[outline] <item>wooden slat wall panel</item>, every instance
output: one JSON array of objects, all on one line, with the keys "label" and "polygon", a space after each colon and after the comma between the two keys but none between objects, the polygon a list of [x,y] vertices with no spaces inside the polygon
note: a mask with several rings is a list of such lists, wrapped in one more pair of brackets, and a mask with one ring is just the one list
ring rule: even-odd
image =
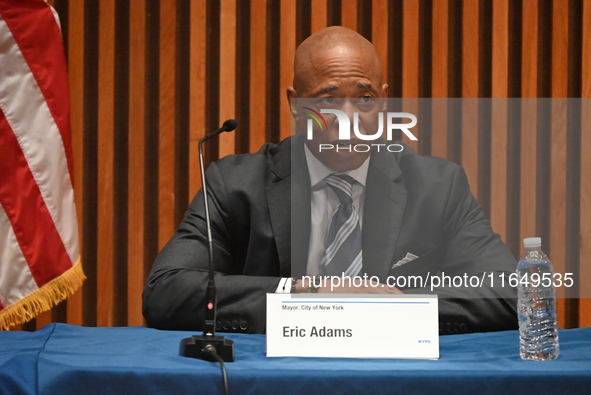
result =
[{"label": "wooden slat wall panel", "polygon": [[173,223],[174,229],[181,220],[191,199],[189,195],[190,185],[189,179],[190,163],[190,146],[189,142],[191,137],[190,129],[191,99],[191,87],[190,83],[191,69],[191,0],[178,0],[176,4],[175,40],[176,38],[175,51],[175,124],[174,142],[175,150],[174,173],[175,182],[174,189],[174,219]]},{"label": "wooden slat wall panel", "polygon": [[250,135],[249,144],[250,152],[256,152],[266,141],[266,133],[264,133],[264,124],[260,121],[266,119],[267,106],[266,95],[267,88],[266,79],[268,63],[267,60],[267,13],[261,10],[265,10],[266,0],[251,0],[250,20],[251,26],[256,26],[256,29],[251,29],[250,55],[250,73],[249,80],[258,82],[255,84],[250,84],[250,95],[249,99],[250,119]]},{"label": "wooden slat wall panel", "polygon": [[[582,118],[581,154],[581,172],[579,180],[581,187],[581,198],[580,247],[581,291],[583,295],[591,295],[591,220],[591,181],[591,154],[591,112],[585,111]],[[583,15],[582,24],[583,28],[582,47],[582,90],[581,95],[585,98],[591,98],[591,56],[591,2],[587,1],[583,3]],[[579,326],[591,326],[591,298],[582,299],[579,308]],[[591,105],[591,99],[584,99],[585,109]]]},{"label": "wooden slat wall panel", "polygon": [[389,21],[388,16],[388,3],[384,1],[372,0],[372,27],[371,34],[372,40],[371,40],[375,47],[384,69],[383,78],[386,82],[388,79],[388,25]]},{"label": "wooden slat wall panel", "polygon": [[[283,139],[291,135],[291,113],[286,98],[286,88],[293,85],[293,61],[297,44],[296,39],[296,0],[285,0],[281,1],[275,0],[271,0],[280,2],[280,28],[279,32],[280,48],[279,54],[280,58],[280,69],[278,70],[279,80],[278,90],[272,93],[271,100],[273,104],[267,103],[275,108],[279,107],[279,138]],[[270,36],[277,40],[277,36]],[[273,73],[277,74],[277,70]],[[271,125],[266,125],[268,126],[275,127]]]},{"label": "wooden slat wall panel", "polygon": [[[566,166],[567,136],[565,112],[561,111],[566,103],[559,102],[552,105],[551,150],[550,159],[551,163],[550,184],[550,206],[552,210],[550,216],[550,244],[546,246],[547,252],[552,259],[556,271],[565,273],[566,265],[566,178],[567,170]],[[567,96],[567,87],[568,59],[567,55],[568,43],[568,19],[569,7],[554,1],[552,16],[552,96],[561,98]],[[559,300],[558,307],[559,322],[563,326],[568,319],[565,315],[567,300]],[[562,288],[558,293],[558,297],[566,295]]]},{"label": "wooden slat wall panel", "polygon": [[[220,75],[225,77],[220,77],[219,90],[220,109],[219,120],[220,125],[227,119],[235,117],[236,65],[236,0],[222,0],[220,3],[220,23],[223,28],[220,33]],[[235,154],[235,133],[222,133],[219,138],[219,157]]]},{"label": "wooden slat wall panel", "polygon": [[358,11],[358,7],[357,0],[341,0],[342,13],[341,20],[341,25],[350,29],[357,30]]},{"label": "wooden slat wall panel", "polygon": [[328,22],[328,0],[311,0],[311,34],[327,26]]},{"label": "wooden slat wall panel", "polygon": [[190,20],[191,24],[190,37],[190,105],[189,126],[190,130],[189,155],[189,200],[193,197],[201,187],[198,150],[198,142],[205,134],[205,121],[206,105],[208,100],[204,82],[206,74],[206,11],[205,7],[199,6],[193,6],[190,10]]},{"label": "wooden slat wall panel", "polygon": [[[416,104],[420,139],[410,144],[421,153],[444,157],[464,165],[471,185],[491,223],[516,256],[520,254],[522,237],[539,235],[558,272],[573,271],[580,280],[574,295],[589,295],[591,242],[591,118],[588,99],[580,116],[568,117],[561,110],[567,102],[556,102],[551,108],[533,98],[591,98],[591,2],[584,0],[230,0],[171,1],[141,0],[72,1],[52,0],[61,17],[69,65],[77,210],[79,215],[83,263],[88,279],[80,292],[58,307],[17,329],[33,330],[55,320],[80,325],[142,325],[141,292],[152,262],[179,222],[189,202],[200,188],[197,140],[228,118],[238,119],[238,130],[206,145],[206,163],[231,153],[256,152],[265,141],[277,142],[291,134],[291,121],[285,91],[293,79],[292,61],[297,45],[313,31],[338,23],[357,30],[374,43],[384,66],[384,81],[390,85],[390,97],[437,98],[427,105]],[[591,299],[560,299],[559,310],[561,327],[591,326]],[[493,101],[453,102],[444,98],[489,98]],[[500,100],[506,98],[530,98],[523,102]]]},{"label": "wooden slat wall panel", "polygon": [[[70,94],[71,124],[72,131],[79,131],[83,130],[83,110],[82,106],[83,100],[83,54],[84,48],[82,40],[73,40],[69,39],[67,42],[66,50],[69,57],[79,59],[79,62],[69,62],[68,67]],[[79,226],[82,230],[83,194],[84,177],[82,177],[83,159],[83,155],[74,155],[74,182],[76,193],[75,198],[77,214],[79,221]],[[68,25],[62,24],[63,33],[66,37],[73,36],[82,37],[84,29],[83,7],[70,7],[67,11],[67,15]],[[67,302],[67,315],[66,320],[70,323],[76,325],[82,325],[82,290],[78,290],[75,294],[70,297]],[[83,152],[83,141],[81,133],[72,133],[72,150],[77,153]],[[80,249],[84,250],[84,240],[80,239]],[[65,12],[59,15],[66,15]]]},{"label": "wooden slat wall panel", "polygon": [[[461,77],[462,85],[462,97],[470,99],[480,97],[479,92],[479,67],[483,65],[479,65],[479,1],[468,1],[463,3],[462,18],[462,73]],[[462,106],[462,129],[460,145],[462,154],[461,159],[461,163],[466,171],[470,184],[470,188],[473,194],[478,198],[478,133],[473,132],[478,130],[478,113],[479,115],[478,102],[475,100],[465,100]]]},{"label": "wooden slat wall panel", "polygon": [[[551,187],[550,206],[553,208],[550,216],[550,245],[546,245],[546,249],[553,262],[554,267],[557,272],[565,273],[565,244],[566,220],[565,216],[566,206],[566,133],[565,102],[560,103],[553,103],[551,107],[552,114],[551,139],[551,155],[550,159],[552,168],[550,175]],[[558,308],[560,323],[564,325],[565,315],[566,301],[563,299],[559,299]],[[565,289],[559,289],[557,295],[560,298],[565,296]]]},{"label": "wooden slat wall panel", "polygon": [[[519,123],[520,139],[519,145],[520,171],[519,181],[521,188],[519,203],[519,240],[536,234],[536,185],[537,123],[537,112],[536,102],[532,98],[537,97],[538,64],[537,59],[538,50],[537,45],[531,45],[538,40],[538,0],[523,2],[522,33],[521,44],[522,48],[521,63],[521,96],[525,99],[519,109],[521,113],[521,119]],[[545,250],[548,246],[544,245]]]},{"label": "wooden slat wall panel", "polygon": [[128,242],[128,258],[127,262],[128,270],[128,301],[128,325],[133,326],[143,325],[143,316],[137,306],[141,304],[141,295],[146,275],[144,261],[144,235],[146,231],[144,217],[144,191],[145,187],[144,178],[144,149],[137,149],[145,146],[144,130],[145,126],[145,67],[144,60],[146,53],[145,39],[146,31],[146,11],[144,2],[140,0],[131,0],[130,5],[130,25],[129,82],[129,150],[128,179],[133,181],[129,183],[128,194]]},{"label": "wooden slat wall panel", "polygon": [[[507,240],[506,218],[507,208],[507,147],[508,140],[507,131],[508,111],[503,101],[493,101],[492,108],[491,153],[491,183],[494,187],[494,191],[491,195],[490,219],[493,229],[498,232],[503,240]],[[508,98],[508,73],[509,43],[509,9],[508,0],[501,0],[493,2],[492,53],[492,87],[491,94],[492,98]]]},{"label": "wooden slat wall panel", "polygon": [[97,293],[97,326],[113,326],[114,289],[113,274],[114,210],[114,143],[114,55],[115,20],[114,16],[115,5],[113,0],[99,2],[99,34],[98,65],[98,111],[99,115],[98,120],[98,185],[97,196],[98,204],[97,217],[98,221],[97,238],[98,249],[101,253],[100,265],[97,266],[97,288],[101,291]]},{"label": "wooden slat wall panel", "polygon": [[176,155],[174,142],[175,132],[175,105],[176,93],[175,89],[176,53],[176,37],[174,33],[176,29],[176,1],[172,0],[164,2],[158,2],[160,8],[159,12],[160,20],[159,33],[159,110],[158,167],[158,220],[159,224],[158,245],[160,250],[170,238],[176,226],[175,219],[175,174],[174,167]]},{"label": "wooden slat wall panel", "polygon": [[[414,98],[419,97],[419,35],[419,11],[420,5],[419,1],[402,1],[402,80],[400,83],[402,86],[402,97]],[[405,102],[404,111],[409,112],[418,116],[418,103],[411,101]],[[374,2],[373,9],[374,14],[381,18],[387,14],[384,9],[380,9],[380,2]],[[412,148],[418,151],[419,147],[418,142],[410,140],[406,135],[402,135],[402,140]],[[384,55],[380,53],[379,46],[381,38],[379,42],[376,37],[379,30],[377,29],[372,32],[372,42],[377,46],[380,59],[384,59]],[[374,18],[373,25],[383,26],[387,26],[388,20],[386,19],[382,21]],[[422,127],[418,132],[417,138],[422,139],[428,132]],[[387,72],[383,79],[388,80]],[[385,69],[387,70],[387,64],[384,64]]]},{"label": "wooden slat wall panel", "polygon": [[461,158],[460,162],[464,167],[470,184],[470,188],[475,197],[479,199],[479,181],[478,173],[479,167],[479,152],[478,148],[479,140],[478,125],[480,112],[478,101],[470,99],[480,97],[479,86],[479,69],[484,66],[479,61],[481,49],[479,45],[480,14],[478,1],[463,2],[462,13],[462,70],[461,75],[462,97],[467,98],[461,105],[461,137],[457,142],[461,148]]},{"label": "wooden slat wall panel", "polygon": [[[567,104],[569,108],[567,122],[566,141],[566,197],[565,201],[566,207],[565,256],[565,271],[582,274],[581,262],[584,257],[579,254],[581,241],[580,226],[581,220],[581,185],[580,181],[581,165],[581,124],[582,116],[581,111],[587,111],[571,100]],[[567,46],[566,50],[567,60],[567,97],[581,97],[583,47],[582,49],[583,29],[582,20],[583,2],[574,0],[569,3],[568,17],[565,21],[567,26]],[[585,280],[582,276],[574,288],[566,290],[567,299],[565,309],[565,327],[574,327],[580,325],[579,309],[580,300],[575,298],[580,295],[580,288],[585,285]]]},{"label": "wooden slat wall panel", "polygon": [[431,14],[432,12],[431,41],[432,54],[431,81],[431,96],[436,99],[433,103],[432,114],[432,118],[438,122],[431,124],[431,155],[441,157],[447,157],[447,142],[448,138],[447,127],[448,123],[447,116],[448,109],[447,100],[442,99],[448,97],[448,79],[446,78],[448,71],[448,29],[449,13],[448,2],[445,0],[433,0]]}]

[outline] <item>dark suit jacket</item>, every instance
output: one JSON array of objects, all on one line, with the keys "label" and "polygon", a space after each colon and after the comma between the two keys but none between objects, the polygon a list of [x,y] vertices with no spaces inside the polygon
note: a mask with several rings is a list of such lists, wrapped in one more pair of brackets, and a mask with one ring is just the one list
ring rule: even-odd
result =
[{"label": "dark suit jacket", "polygon": [[[377,276],[385,283],[388,276],[431,276],[443,273],[448,276],[482,275],[493,272],[496,287],[485,286],[481,288],[448,286],[434,290],[439,296],[440,333],[451,333],[516,329],[515,290],[509,287],[501,288],[498,275],[507,275],[515,270],[516,260],[492,229],[471,192],[463,169],[449,161],[433,157],[422,157],[406,146],[401,153],[373,152],[368,170],[363,221],[363,270],[370,276]],[[275,144],[265,144],[257,154],[232,155],[213,163],[207,170],[218,297],[217,330],[253,333],[265,333],[266,293],[275,292],[281,277],[299,277],[305,274],[310,228],[310,185],[301,136],[296,136]],[[207,243],[202,191],[199,191],[176,232],[157,257],[143,293],[143,313],[148,325],[162,329],[196,330],[202,328],[208,265]],[[409,252],[420,257],[398,268],[391,267]],[[406,285],[402,290],[406,293],[432,293],[430,289]]]}]

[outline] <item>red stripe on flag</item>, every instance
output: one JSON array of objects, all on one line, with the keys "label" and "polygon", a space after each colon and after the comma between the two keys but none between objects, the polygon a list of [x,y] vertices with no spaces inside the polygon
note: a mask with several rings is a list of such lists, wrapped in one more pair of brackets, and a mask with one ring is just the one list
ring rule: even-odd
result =
[{"label": "red stripe on flag", "polygon": [[61,33],[51,10],[47,3],[43,0],[20,0],[15,3],[0,1],[0,12],[11,32],[38,84],[62,137],[62,141],[66,154],[71,183],[74,187],[72,147],[71,142],[70,109],[67,70]]},{"label": "red stripe on flag", "polygon": [[16,238],[38,286],[42,286],[71,268],[73,264],[70,259],[49,212],[45,204],[40,191],[12,129],[6,119],[4,113],[0,110],[0,144],[2,151],[0,158],[0,201],[11,223]]}]

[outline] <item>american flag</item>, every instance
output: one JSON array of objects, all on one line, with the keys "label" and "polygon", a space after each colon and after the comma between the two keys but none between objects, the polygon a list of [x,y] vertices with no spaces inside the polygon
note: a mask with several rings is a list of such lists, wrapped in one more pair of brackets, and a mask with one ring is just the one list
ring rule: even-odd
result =
[{"label": "american flag", "polygon": [[54,10],[43,0],[0,0],[0,330],[28,321],[66,298],[80,286],[84,279],[78,247],[78,228],[74,198],[72,149],[70,140],[69,95],[66,62],[58,17]]}]

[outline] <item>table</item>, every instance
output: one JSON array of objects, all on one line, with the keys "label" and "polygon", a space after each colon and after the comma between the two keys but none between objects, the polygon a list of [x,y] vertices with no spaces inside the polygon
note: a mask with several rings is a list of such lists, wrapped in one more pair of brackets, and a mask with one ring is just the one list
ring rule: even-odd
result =
[{"label": "table", "polygon": [[[231,394],[395,394],[529,394],[591,394],[591,328],[560,330],[561,354],[557,360],[544,362],[522,361],[518,354],[518,331],[444,336],[440,338],[440,360],[327,359],[323,358],[266,358],[265,353],[265,335],[226,334],[235,342],[235,362],[227,365]],[[179,341],[195,333],[188,332],[162,331],[141,327],[109,328],[89,328],[56,323],[34,332],[0,332],[0,394],[149,394],[222,394],[221,370],[218,364],[177,356]]]}]

